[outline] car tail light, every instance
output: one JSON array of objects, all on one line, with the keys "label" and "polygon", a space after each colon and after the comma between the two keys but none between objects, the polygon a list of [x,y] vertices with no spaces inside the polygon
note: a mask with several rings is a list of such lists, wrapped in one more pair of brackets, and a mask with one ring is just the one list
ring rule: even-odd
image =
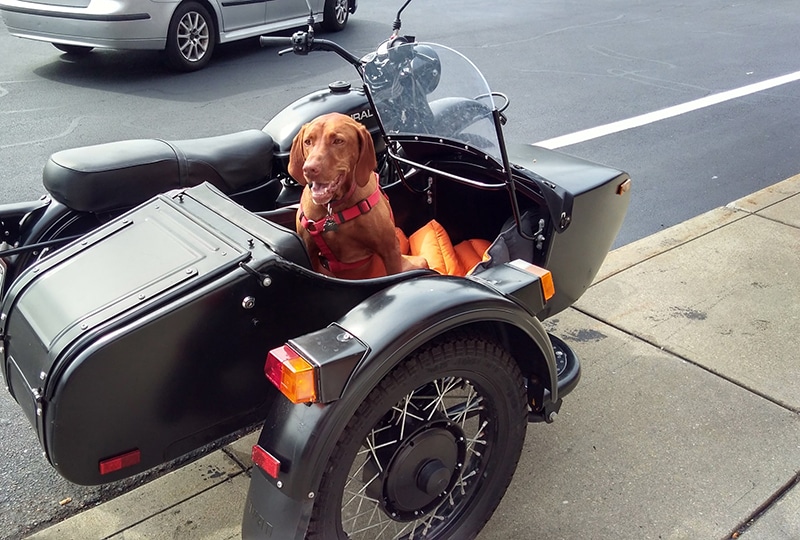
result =
[{"label": "car tail light", "polygon": [[257,444],[252,447],[252,462],[256,465],[272,478],[277,478],[280,470],[280,461],[260,446]]},{"label": "car tail light", "polygon": [[141,460],[141,453],[139,449],[137,449],[103,460],[99,462],[99,470],[101,475],[109,474],[127,467],[139,464]]},{"label": "car tail light", "polygon": [[310,362],[303,358],[287,344],[269,351],[264,368],[265,376],[293,403],[308,403],[317,401],[317,391],[316,370]]},{"label": "car tail light", "polygon": [[539,277],[543,296],[545,302],[554,296],[555,290],[552,274],[549,270],[532,264],[520,259],[518,259],[508,263],[519,269]]}]

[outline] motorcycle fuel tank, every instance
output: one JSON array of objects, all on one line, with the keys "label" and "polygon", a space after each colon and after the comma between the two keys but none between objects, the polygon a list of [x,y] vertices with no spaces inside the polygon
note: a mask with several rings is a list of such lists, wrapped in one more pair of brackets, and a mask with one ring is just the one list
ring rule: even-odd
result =
[{"label": "motorcycle fuel tank", "polygon": [[274,154],[287,162],[293,139],[303,125],[321,115],[336,112],[348,115],[365,125],[372,135],[375,146],[376,152],[382,151],[384,145],[377,119],[366,96],[363,88],[353,88],[349,82],[343,81],[337,81],[330,84],[327,89],[320,90],[307,95],[297,100],[280,111],[262,130],[271,135],[275,143]]}]

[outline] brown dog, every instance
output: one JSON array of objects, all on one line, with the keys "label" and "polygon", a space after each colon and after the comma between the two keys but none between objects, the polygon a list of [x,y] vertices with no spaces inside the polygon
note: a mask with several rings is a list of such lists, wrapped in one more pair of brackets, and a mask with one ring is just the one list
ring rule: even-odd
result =
[{"label": "brown dog", "polygon": [[288,169],[292,177],[304,187],[296,220],[297,231],[307,246],[313,268],[322,273],[348,279],[359,279],[397,273],[415,267],[402,257],[389,202],[379,188],[375,169],[377,165],[374,147],[370,133],[362,124],[343,114],[334,113],[321,116],[303,126],[293,141]]}]

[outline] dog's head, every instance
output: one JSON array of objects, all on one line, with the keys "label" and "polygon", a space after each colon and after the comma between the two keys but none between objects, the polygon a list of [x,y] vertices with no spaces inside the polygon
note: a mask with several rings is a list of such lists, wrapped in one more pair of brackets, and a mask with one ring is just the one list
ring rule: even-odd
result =
[{"label": "dog's head", "polygon": [[319,117],[302,127],[293,140],[288,168],[290,175],[299,183],[310,187],[312,201],[318,205],[325,205],[346,198],[356,185],[366,185],[377,165],[373,141],[369,132],[362,124],[343,114],[331,113]]}]

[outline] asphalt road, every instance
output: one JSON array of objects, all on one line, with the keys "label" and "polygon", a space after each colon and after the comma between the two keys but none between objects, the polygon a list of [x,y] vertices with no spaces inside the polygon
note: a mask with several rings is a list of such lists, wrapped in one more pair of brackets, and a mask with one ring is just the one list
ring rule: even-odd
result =
[{"label": "asphalt road", "polygon": [[[511,97],[505,136],[510,140],[533,143],[661,110],[800,71],[796,52],[800,43],[800,4],[791,0],[739,4],[718,0],[687,3],[668,0],[594,2],[590,1],[514,0],[490,3],[474,0],[414,0],[403,17],[404,30],[422,40],[439,42],[466,53],[482,70],[491,86]],[[162,67],[155,52],[98,51],[75,62],[49,45],[10,37],[0,23],[0,203],[39,197],[41,169],[50,153],[66,148],[131,138],[184,139],[262,127],[271,116],[299,96],[339,79],[354,80],[355,72],[330,54],[277,58],[276,49],[260,49],[254,40],[221,47],[208,69],[192,74],[173,74]],[[627,244],[800,172],[798,147],[800,83],[792,82],[630,129],[562,147],[563,151],[627,170],[635,180],[631,208],[616,245]],[[60,479],[45,462],[30,428],[7,393],[0,393],[0,538],[16,538],[25,530],[115,494],[127,486],[115,485],[101,489],[75,486]],[[388,35],[399,1],[363,0],[345,32],[332,37],[350,50],[365,54]]]}]

